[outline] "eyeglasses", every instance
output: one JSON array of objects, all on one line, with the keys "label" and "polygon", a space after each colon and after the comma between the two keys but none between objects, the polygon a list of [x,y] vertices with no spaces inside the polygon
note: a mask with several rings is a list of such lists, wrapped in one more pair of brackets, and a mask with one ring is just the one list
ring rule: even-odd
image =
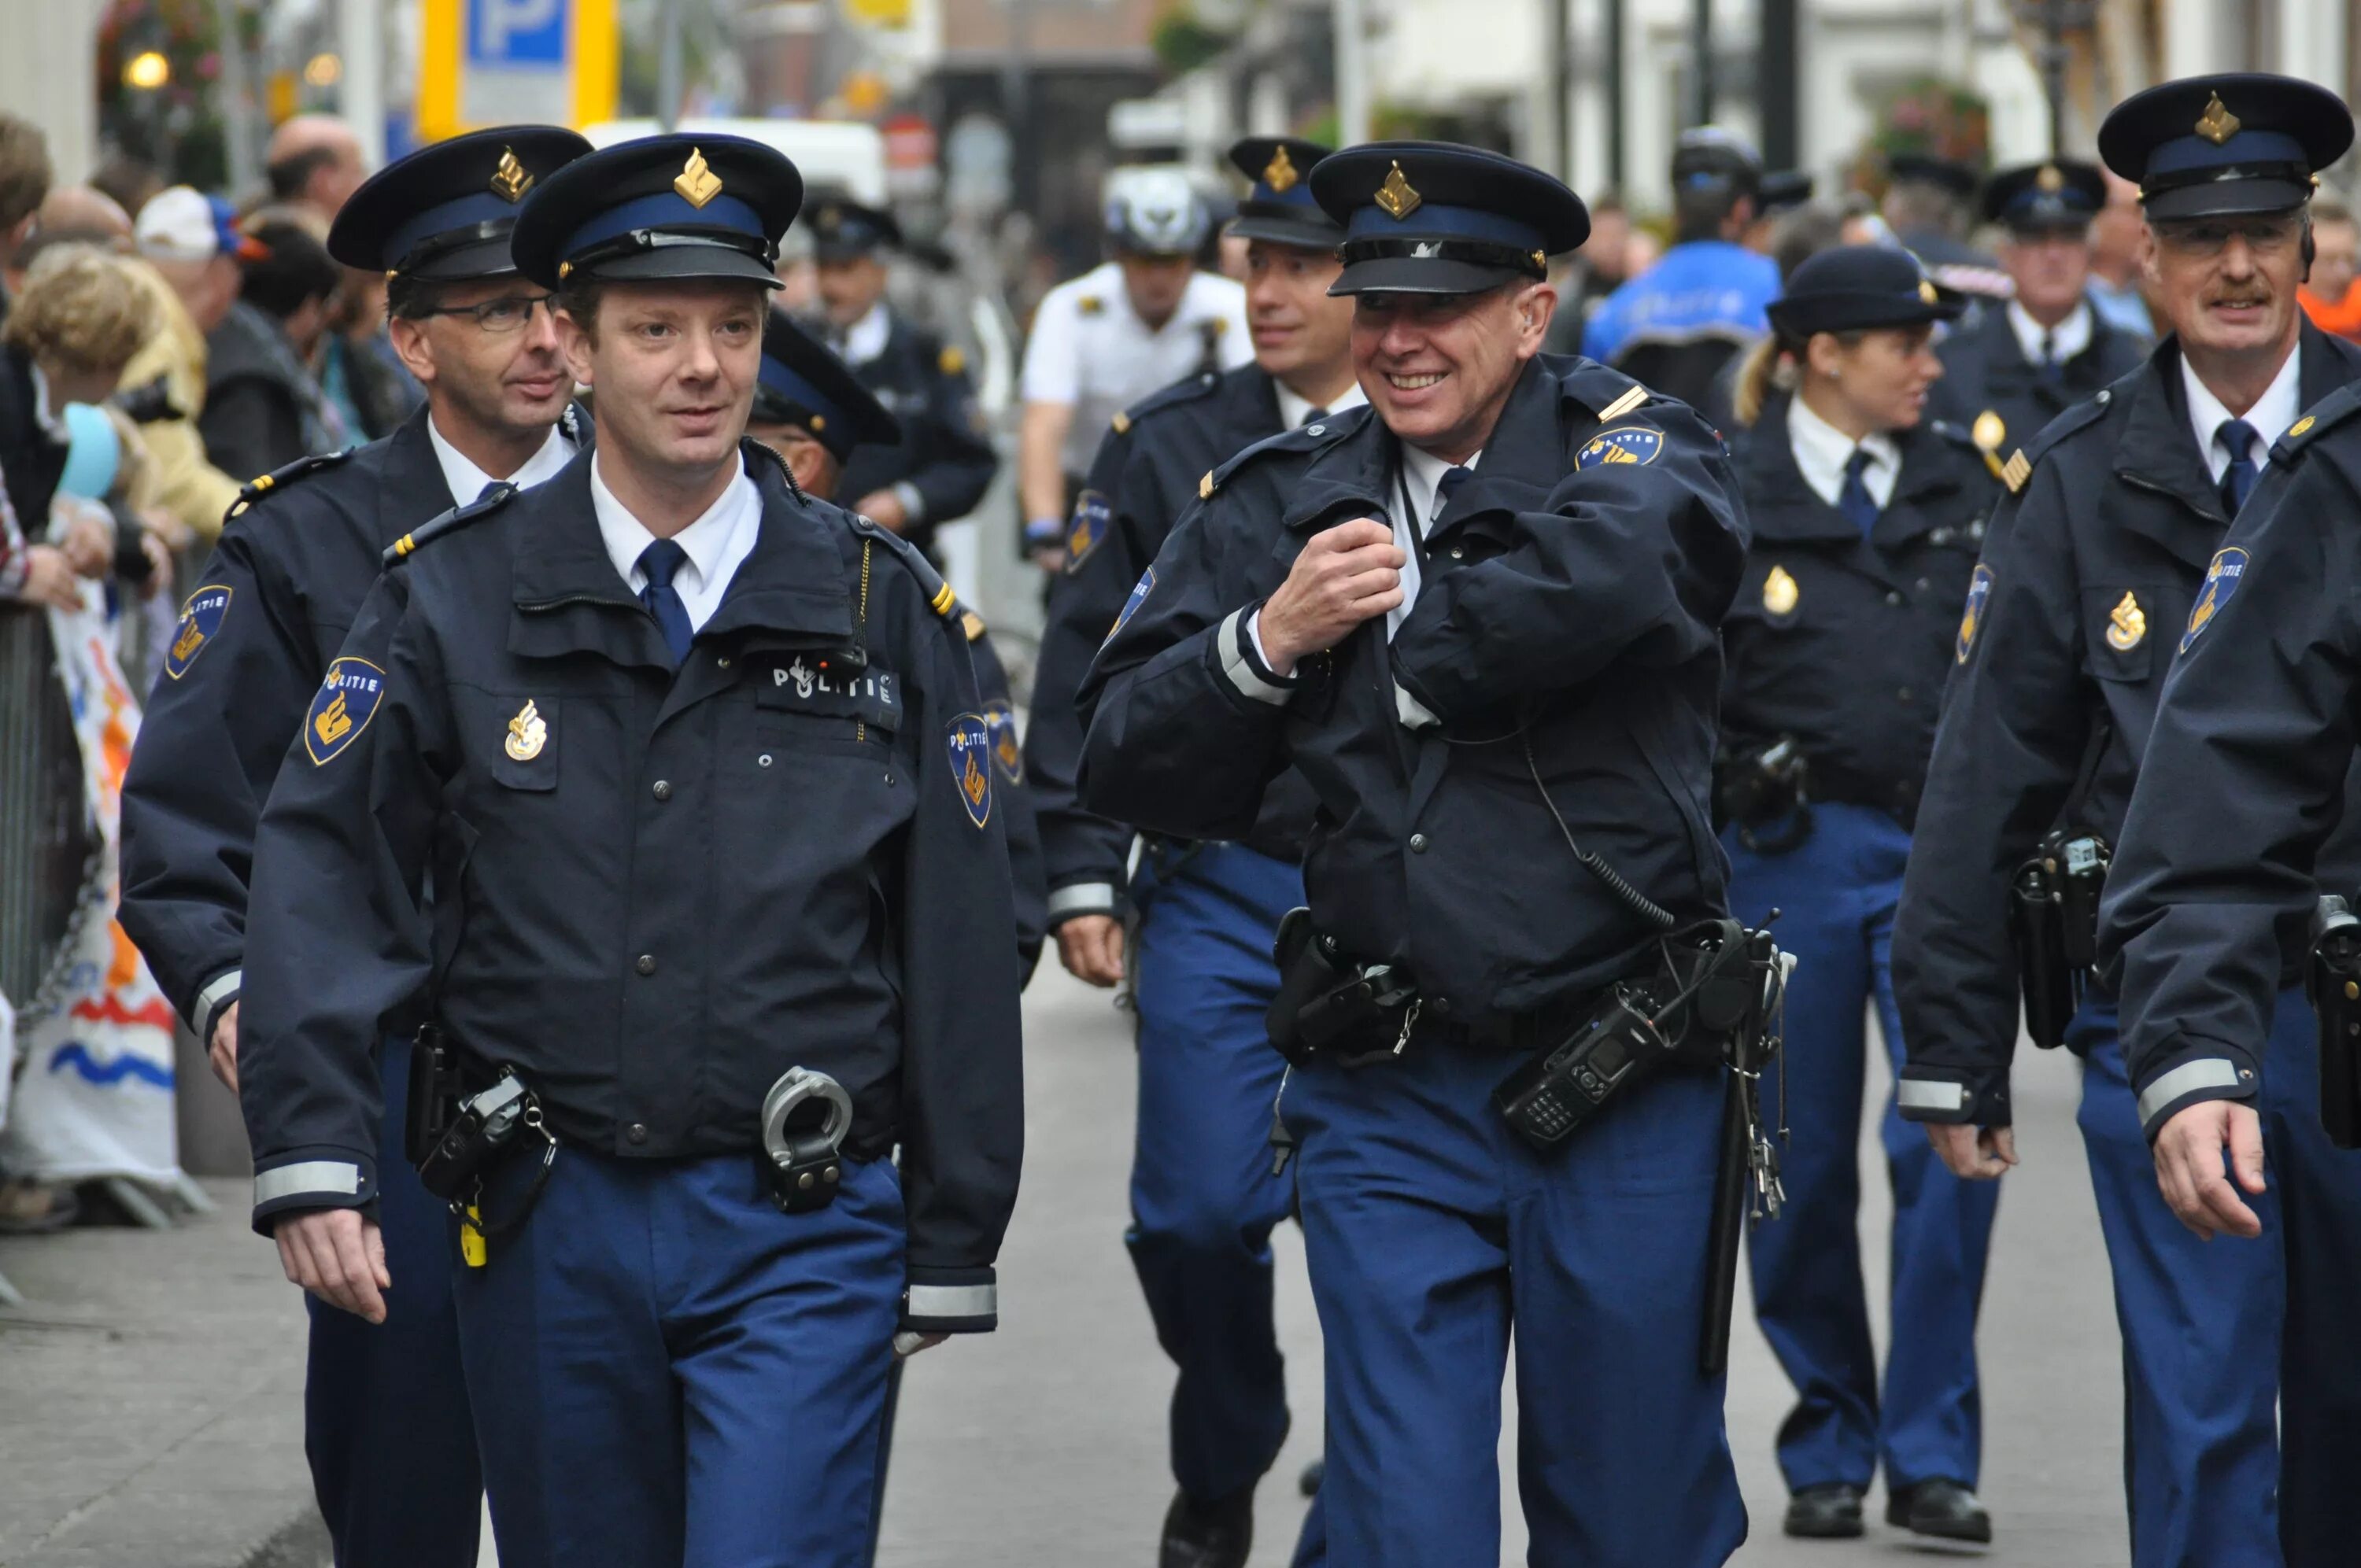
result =
[{"label": "eyeglasses", "polygon": [[2210,258],[2220,256],[2233,236],[2243,238],[2250,250],[2268,257],[2292,248],[2299,241],[2303,226],[2301,218],[2279,214],[2264,214],[2249,217],[2221,217],[2161,223],[2153,225],[2158,240],[2169,249],[2196,258]]},{"label": "eyeglasses", "polygon": [[490,335],[510,335],[524,329],[531,323],[536,307],[546,308],[555,319],[555,295],[544,294],[536,296],[499,298],[470,305],[444,307],[414,313],[414,319],[445,316],[464,316],[471,318],[478,329]]}]

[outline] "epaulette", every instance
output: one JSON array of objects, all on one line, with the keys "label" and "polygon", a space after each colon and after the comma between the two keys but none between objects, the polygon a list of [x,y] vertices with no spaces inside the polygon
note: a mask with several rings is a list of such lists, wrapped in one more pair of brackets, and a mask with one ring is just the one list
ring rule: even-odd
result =
[{"label": "epaulette", "polygon": [[500,509],[519,493],[518,487],[502,482],[489,488],[476,501],[451,509],[410,531],[381,553],[381,564],[389,567],[411,555],[423,545]]},{"label": "epaulette", "polygon": [[357,451],[358,447],[348,447],[335,453],[310,455],[296,460],[271,472],[258,477],[241,488],[236,499],[225,513],[225,521],[237,516],[258,500],[310,476],[342,465]]},{"label": "epaulette", "polygon": [[1581,365],[1561,378],[1561,392],[1594,411],[1595,416],[1603,425],[1631,413],[1657,400],[1659,396],[1632,378],[1594,362]]},{"label": "epaulette", "polygon": [[1361,417],[1368,412],[1365,403],[1308,425],[1286,429],[1254,443],[1203,476],[1198,486],[1199,499],[1208,499],[1244,466],[1269,454],[1314,452],[1341,440],[1361,427]]},{"label": "epaulette", "polygon": [[1113,428],[1117,434],[1126,433],[1141,421],[1166,409],[1202,400],[1216,393],[1223,378],[1220,373],[1209,370],[1190,376],[1161,389],[1114,417]]},{"label": "epaulette", "polygon": [[2028,444],[2019,447],[2002,466],[1998,475],[2013,495],[2022,492],[2038,461],[2066,437],[2099,421],[2114,400],[2114,389],[2105,389],[2061,411],[2038,432]]},{"label": "epaulette", "polygon": [[849,510],[845,512],[858,533],[895,552],[913,574],[933,613],[948,620],[961,613],[954,592],[925,555],[906,540],[867,517]]},{"label": "epaulette", "polygon": [[2306,411],[2269,449],[2272,462],[2290,464],[2304,448],[2351,416],[2361,405],[2355,383],[2346,383]]},{"label": "epaulette", "polygon": [[961,620],[961,627],[967,641],[972,643],[981,640],[984,635],[987,629],[983,619],[975,611],[962,608]]}]

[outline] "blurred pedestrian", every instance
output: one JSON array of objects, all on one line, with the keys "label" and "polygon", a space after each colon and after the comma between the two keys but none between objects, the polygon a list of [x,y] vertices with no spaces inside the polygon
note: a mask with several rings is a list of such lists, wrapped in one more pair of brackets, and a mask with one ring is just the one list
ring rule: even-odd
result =
[{"label": "blurred pedestrian", "polygon": [[1608,192],[1590,203],[1593,224],[1590,238],[1566,260],[1554,282],[1561,302],[1553,317],[1546,352],[1561,354],[1579,353],[1587,321],[1630,276],[1632,227],[1629,213],[1620,196]]},{"label": "blurred pedestrian", "polygon": [[2361,288],[2356,288],[2356,246],[2361,244],[2361,226],[2357,226],[2352,209],[2340,201],[2321,197],[2312,203],[2312,232],[2314,249],[2307,279],[2299,299],[2315,326],[2350,340],[2361,340]]},{"label": "blurred pedestrian", "polygon": [[2011,297],[2014,285],[1997,260],[1967,243],[1974,199],[1982,181],[1979,169],[1964,161],[1926,153],[1902,153],[1888,159],[1889,183],[1881,203],[1881,216],[1895,241],[1916,256],[1933,281],[1968,297],[1973,306],[1999,305]]},{"label": "blurred pedestrian", "polygon": [[316,374],[324,393],[354,440],[379,439],[392,433],[423,401],[423,390],[409,374],[391,343],[387,306],[389,281],[379,271],[346,268],[341,284],[329,304],[326,326],[321,339]]},{"label": "blurred pedestrian", "polygon": [[208,337],[207,392],[198,422],[211,462],[229,474],[266,475],[304,456],[333,452],[347,444],[350,437],[321,389],[311,365],[327,323],[327,307],[343,275],[320,241],[293,223],[272,222],[245,231],[254,245],[240,253],[240,295]]},{"label": "blurred pedestrian", "polygon": [[209,199],[186,185],[159,192],[139,213],[133,231],[139,272],[157,303],[154,330],[126,369],[118,402],[137,424],[153,467],[155,502],[208,543],[218,533],[241,482],[210,460],[197,421],[205,407],[209,334],[220,325],[239,295],[241,253],[256,254],[259,247],[236,229],[227,203]]},{"label": "blurred pedestrian", "polygon": [[2138,185],[2112,170],[2107,170],[2107,198],[2092,227],[2092,258],[2089,291],[2093,305],[2101,316],[2128,332],[2154,339],[2158,334],[2158,325],[2144,293],[2143,250],[2146,227]]},{"label": "blurred pedestrian", "polygon": [[[29,122],[0,111],[0,269],[5,269],[17,247],[30,236],[38,210],[54,179],[45,135]],[[0,319],[5,319],[9,308],[9,290],[0,280]]]},{"label": "blurred pedestrian", "polygon": [[344,118],[324,113],[294,115],[275,127],[266,148],[266,172],[272,202],[302,205],[312,211],[324,226],[332,222],[368,173],[357,135]]},{"label": "blurred pedestrian", "polygon": [[137,216],[168,183],[160,171],[149,161],[120,151],[104,159],[91,175],[90,184],[117,203],[126,213]]}]

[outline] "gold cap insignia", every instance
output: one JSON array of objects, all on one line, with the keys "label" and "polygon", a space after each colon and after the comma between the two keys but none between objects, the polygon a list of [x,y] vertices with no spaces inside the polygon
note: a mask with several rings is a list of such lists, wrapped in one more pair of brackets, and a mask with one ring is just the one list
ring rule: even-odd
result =
[{"label": "gold cap insignia", "polygon": [[1931,281],[1922,279],[1918,285],[1918,294],[1923,302],[1931,305],[1938,303],[1939,296],[1937,288]]},{"label": "gold cap insignia", "polygon": [[573,264],[569,261],[562,261],[559,266],[557,275],[560,281],[565,281],[570,275],[573,269]]},{"label": "gold cap insignia", "polygon": [[2110,623],[2105,638],[2110,647],[2119,652],[2130,652],[2143,641],[2147,630],[2145,616],[2133,593],[2128,590],[2110,613]]},{"label": "gold cap insignia", "polygon": [[1113,415],[1111,422],[1113,431],[1118,434],[1126,433],[1131,426],[1131,420],[1126,412],[1119,411]]},{"label": "gold cap insignia", "polygon": [[1264,170],[1262,176],[1264,181],[1276,192],[1284,193],[1299,182],[1301,177],[1293,165],[1285,146],[1279,146]]},{"label": "gold cap insignia", "polygon": [[682,172],[674,181],[674,190],[695,208],[701,209],[723,190],[723,181],[712,172],[700,148],[694,148]]},{"label": "gold cap insignia", "polygon": [[506,754],[514,761],[530,762],[543,751],[547,737],[547,728],[533,701],[528,700],[522,710],[508,722],[506,738],[503,744]]},{"label": "gold cap insignia", "polygon": [[1388,175],[1373,198],[1376,204],[1396,221],[1404,220],[1422,203],[1422,196],[1410,184],[1398,161],[1394,161]]},{"label": "gold cap insignia", "polygon": [[2316,423],[2314,416],[2306,415],[2290,426],[2287,433],[2290,437],[2300,437]]},{"label": "gold cap insignia", "polygon": [[2209,94],[2209,101],[2203,113],[2195,124],[2194,132],[2219,146],[2241,130],[2242,121],[2229,112],[2217,93]]},{"label": "gold cap insignia", "polygon": [[1795,610],[1799,598],[1799,586],[1784,566],[1773,565],[1764,582],[1762,594],[1763,607],[1767,613],[1776,616],[1786,616]]},{"label": "gold cap insignia", "polygon": [[2042,167],[2036,179],[2037,188],[2043,192],[2056,194],[2063,190],[2065,181],[2061,171],[2052,163]]},{"label": "gold cap insignia", "polygon": [[536,181],[536,177],[525,170],[511,148],[505,148],[489,183],[490,190],[511,203],[518,203]]},{"label": "gold cap insignia", "polygon": [[2005,438],[2006,429],[2004,422],[1994,410],[1986,410],[1978,415],[1971,427],[1971,439],[1976,446],[1987,453],[1993,453],[1998,449]]}]

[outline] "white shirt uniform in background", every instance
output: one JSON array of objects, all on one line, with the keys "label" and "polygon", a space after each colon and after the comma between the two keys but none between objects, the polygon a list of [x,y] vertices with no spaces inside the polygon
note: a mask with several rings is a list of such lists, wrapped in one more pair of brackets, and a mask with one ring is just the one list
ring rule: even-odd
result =
[{"label": "white shirt uniform in background", "polygon": [[1038,310],[1024,359],[1021,391],[1024,401],[1071,404],[1075,411],[1061,455],[1068,474],[1085,475],[1115,413],[1201,368],[1210,359],[1223,371],[1245,364],[1254,356],[1242,286],[1233,280],[1202,269],[1192,276],[1173,315],[1161,328],[1150,330],[1134,311],[1119,266],[1111,260],[1049,291]]}]

